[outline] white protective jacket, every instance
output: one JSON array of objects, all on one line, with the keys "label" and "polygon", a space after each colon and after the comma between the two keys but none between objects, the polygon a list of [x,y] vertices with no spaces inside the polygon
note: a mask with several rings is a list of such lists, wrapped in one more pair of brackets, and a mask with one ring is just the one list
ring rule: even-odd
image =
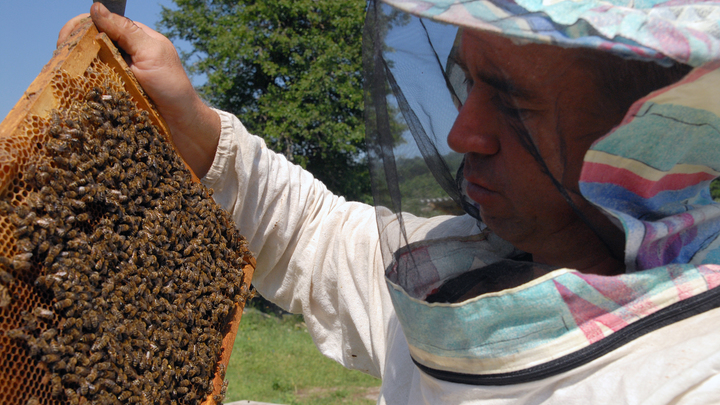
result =
[{"label": "white protective jacket", "polygon": [[[222,134],[213,165],[202,182],[215,190],[214,199],[230,212],[258,261],[253,283],[261,294],[291,312],[302,313],[314,341],[322,353],[350,368],[357,369],[383,379],[378,404],[720,404],[720,309],[709,309],[661,327],[655,326],[604,353],[562,372],[530,381],[503,385],[477,385],[449,382],[433,377],[421,370],[412,360],[461,373],[453,364],[465,364],[474,372],[505,373],[551,362],[562,352],[581,350],[622,328],[601,320],[611,315],[628,321],[628,311],[643,311],[624,305],[582,322],[570,299],[563,295],[572,316],[564,315],[562,322],[577,324],[568,326],[567,333],[542,341],[520,341],[521,350],[498,349],[479,356],[432,351],[433,340],[443,336],[453,325],[436,325],[431,337],[406,337],[406,332],[415,334],[412,318],[401,314],[405,323],[402,327],[392,300],[404,313],[422,301],[402,290],[412,288],[386,279],[379,244],[374,207],[336,197],[308,173],[267,149],[263,140],[248,133],[238,119],[221,111]],[[430,219],[405,217],[408,236],[414,241],[481,234],[474,219],[467,216],[457,217],[444,216]],[[570,278],[580,279],[575,272],[560,270],[531,285],[477,299],[472,304],[480,305],[525,294],[535,286],[553,283],[579,289]],[[474,250],[483,250],[483,257],[504,257],[513,249],[493,234],[471,237]],[[683,300],[682,294],[666,289],[634,302],[652,302],[661,307]],[[477,347],[499,347],[494,337],[484,337]],[[707,281],[717,279],[715,269],[701,271]],[[670,277],[676,287],[694,276]],[[440,310],[430,305],[418,314],[434,314]],[[584,280],[596,290],[603,291],[600,283]],[[633,319],[648,315],[634,314]],[[498,315],[486,314],[492,320]],[[442,363],[445,355],[451,361]]]}]

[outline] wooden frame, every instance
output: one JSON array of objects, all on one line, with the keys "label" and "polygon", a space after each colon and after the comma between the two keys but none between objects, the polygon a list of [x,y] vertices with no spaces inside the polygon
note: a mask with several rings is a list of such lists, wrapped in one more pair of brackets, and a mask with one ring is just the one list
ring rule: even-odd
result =
[{"label": "wooden frame", "polygon": [[[0,138],[20,136],[27,118],[33,116],[45,118],[49,117],[53,109],[57,109],[60,103],[55,97],[51,84],[58,71],[63,71],[74,77],[82,75],[95,58],[110,66],[125,84],[125,90],[130,93],[138,107],[148,112],[152,121],[163,135],[170,139],[168,126],[137,81],[122,55],[106,35],[98,32],[93,23],[88,19],[80,24],[65,43],[61,45],[15,106],[0,124]],[[221,354],[219,364],[227,366],[242,315],[244,303],[236,305],[230,322],[225,327]],[[255,268],[255,259],[248,256],[244,260],[249,263],[244,269],[244,284],[249,288]],[[216,373],[213,383],[214,392],[203,401],[204,405],[214,404],[213,395],[219,393],[222,388],[224,377]],[[17,172],[17,162],[14,169],[0,174],[0,192],[6,189],[9,184],[7,176]],[[3,165],[13,163],[0,156]],[[200,181],[193,172],[193,181]]]}]

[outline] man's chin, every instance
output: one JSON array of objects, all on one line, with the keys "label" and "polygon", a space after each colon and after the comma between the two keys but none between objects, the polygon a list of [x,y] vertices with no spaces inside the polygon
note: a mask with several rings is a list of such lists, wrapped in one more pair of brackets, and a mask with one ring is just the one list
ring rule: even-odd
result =
[{"label": "man's chin", "polygon": [[515,247],[521,250],[525,250],[521,245],[525,245],[530,236],[526,227],[522,226],[517,220],[492,216],[483,212],[481,207],[480,215],[482,222],[486,225],[489,230],[502,239],[510,243]]}]

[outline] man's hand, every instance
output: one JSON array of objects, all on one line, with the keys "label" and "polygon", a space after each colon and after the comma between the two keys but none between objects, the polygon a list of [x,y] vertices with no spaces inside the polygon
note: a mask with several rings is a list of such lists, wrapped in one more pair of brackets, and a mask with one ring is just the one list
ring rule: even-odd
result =
[{"label": "man's hand", "polygon": [[[142,24],[109,12],[101,3],[94,3],[91,8],[90,16],[100,32],[104,32],[128,54],[130,68],[143,88],[156,105],[160,113],[168,125],[176,148],[198,177],[202,178],[208,171],[213,161],[220,133],[220,118],[198,96],[184,70],[177,52],[171,42],[161,34]],[[85,14],[71,19],[59,32],[58,45],[64,42]]]}]

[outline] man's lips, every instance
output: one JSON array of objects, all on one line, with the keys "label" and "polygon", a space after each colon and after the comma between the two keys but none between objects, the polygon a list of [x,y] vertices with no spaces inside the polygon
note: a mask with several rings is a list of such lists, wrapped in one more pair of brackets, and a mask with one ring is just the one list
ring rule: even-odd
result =
[{"label": "man's lips", "polygon": [[486,190],[490,192],[496,192],[494,188],[493,187],[489,185],[489,183],[483,180],[475,178],[473,176],[465,174],[465,179],[468,183],[468,185],[472,185],[479,188]]},{"label": "man's lips", "polygon": [[480,170],[472,160],[466,158],[463,174],[464,179],[469,183],[477,187],[491,192],[495,192],[497,190],[486,180],[488,176],[484,175],[478,175],[479,173],[483,173],[487,174],[489,170]]},{"label": "man's lips", "polygon": [[491,198],[497,198],[499,195],[495,188],[486,181],[477,177],[472,175],[472,172],[466,165],[464,175],[467,184],[466,189],[469,197],[474,201],[481,205],[489,203]]},{"label": "man's lips", "polygon": [[495,183],[489,180],[494,179],[495,168],[490,160],[472,153],[466,153],[463,171],[463,176],[467,183],[466,190],[468,197],[485,208],[501,203],[499,189]]},{"label": "man's lips", "polygon": [[481,185],[472,182],[468,182],[466,187],[467,191],[467,195],[474,201],[481,205],[486,204],[490,202],[489,200],[497,196],[497,193]]}]

